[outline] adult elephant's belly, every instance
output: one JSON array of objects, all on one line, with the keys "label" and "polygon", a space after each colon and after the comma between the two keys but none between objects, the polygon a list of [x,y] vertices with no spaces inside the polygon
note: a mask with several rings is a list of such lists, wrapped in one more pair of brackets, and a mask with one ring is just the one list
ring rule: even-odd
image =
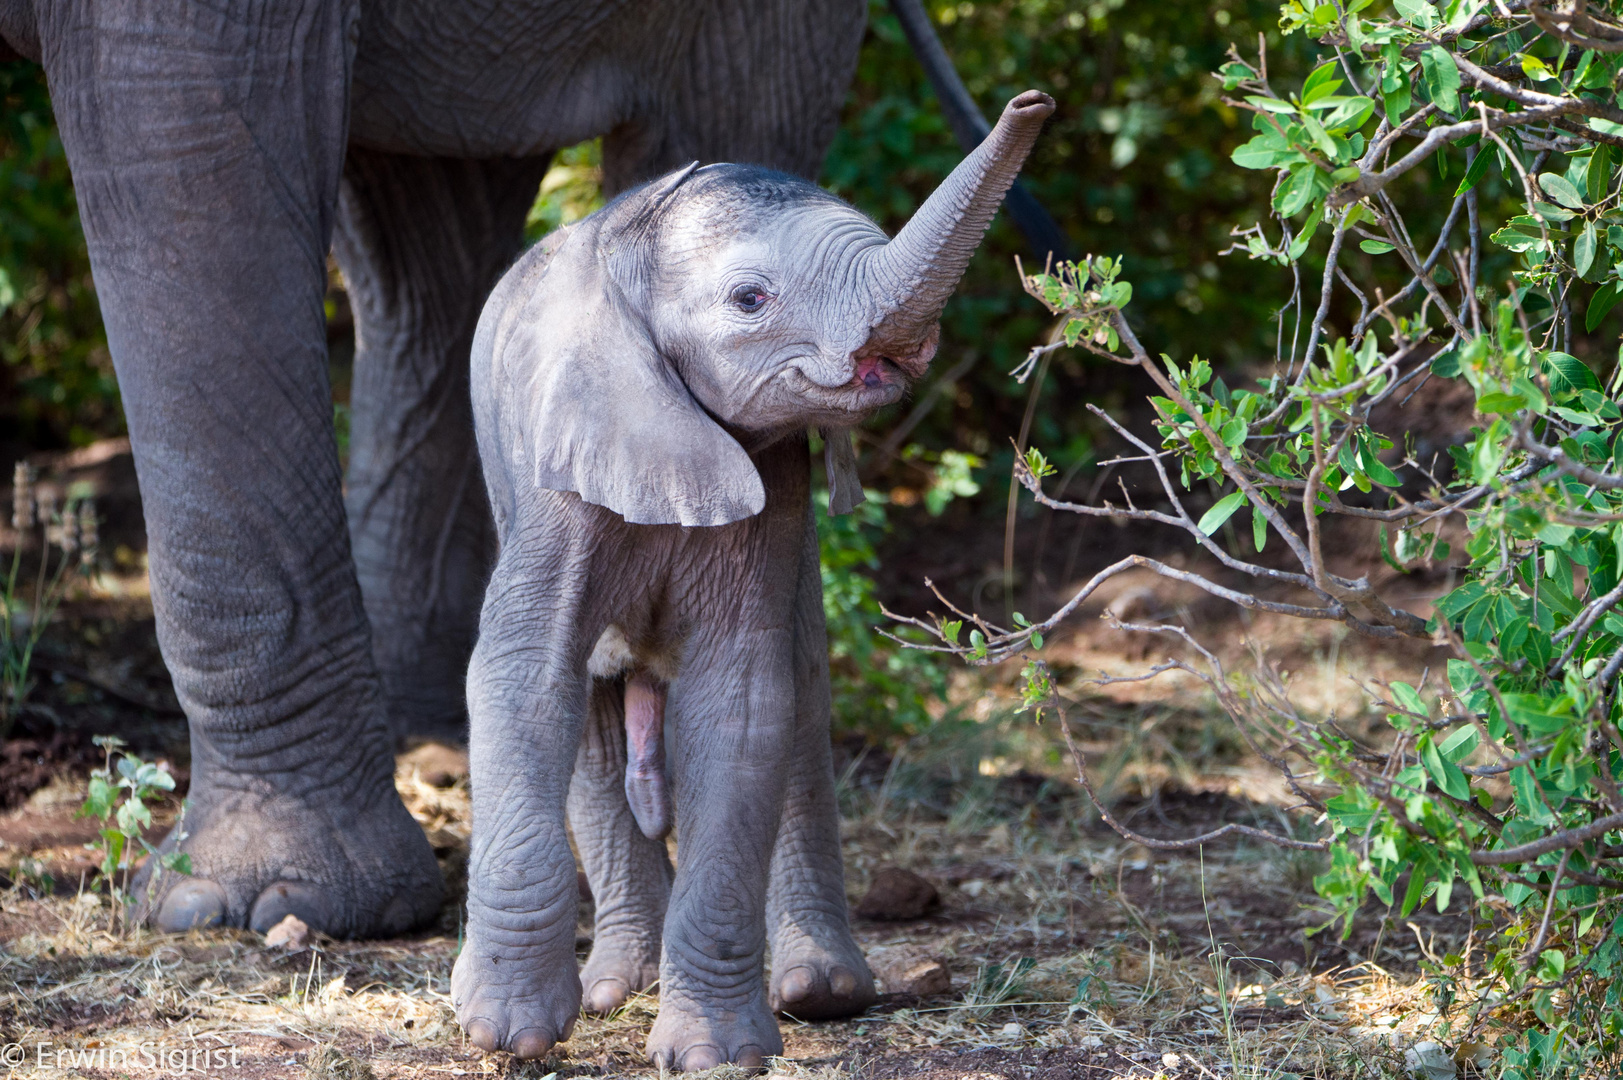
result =
[{"label": "adult elephant's belly", "polygon": [[383,152],[479,158],[540,155],[602,133],[658,104],[659,90],[672,66],[688,53],[694,20],[679,18],[682,0],[455,0],[362,0],[360,36],[353,72],[350,141]]}]

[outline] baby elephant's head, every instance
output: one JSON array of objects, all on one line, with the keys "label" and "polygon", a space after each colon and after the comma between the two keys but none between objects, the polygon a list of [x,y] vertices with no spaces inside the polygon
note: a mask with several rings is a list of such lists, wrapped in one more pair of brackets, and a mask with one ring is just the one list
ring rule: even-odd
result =
[{"label": "baby elephant's head", "polygon": [[502,454],[515,472],[530,472],[541,487],[573,491],[638,523],[723,524],[760,512],[765,494],[747,452],[804,427],[847,428],[903,396],[911,380],[924,374],[938,342],[940,313],[1054,104],[1046,95],[1031,90],[1010,102],[992,133],[948,178],[893,240],[853,207],[802,180],[751,165],[693,165],[629,192],[575,226],[549,237],[510,270],[485,307],[474,349],[476,392],[494,396],[493,408],[477,408],[483,445]]}]

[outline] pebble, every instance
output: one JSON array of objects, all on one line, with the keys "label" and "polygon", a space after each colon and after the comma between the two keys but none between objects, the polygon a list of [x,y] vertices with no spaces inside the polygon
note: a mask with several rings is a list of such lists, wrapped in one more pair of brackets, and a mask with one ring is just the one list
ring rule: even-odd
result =
[{"label": "pebble", "polygon": [[308,946],[310,929],[307,924],[292,914],[288,914],[265,934],[265,944],[267,948],[282,948],[289,952],[299,952]]}]

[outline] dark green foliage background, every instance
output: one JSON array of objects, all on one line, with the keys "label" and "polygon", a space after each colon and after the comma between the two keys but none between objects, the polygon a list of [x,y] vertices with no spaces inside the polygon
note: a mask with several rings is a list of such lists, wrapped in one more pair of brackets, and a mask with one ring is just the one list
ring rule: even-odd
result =
[{"label": "dark green foliage background", "polygon": [[[1219,254],[1235,221],[1251,222],[1266,204],[1272,177],[1238,170],[1227,161],[1232,148],[1250,137],[1249,119],[1220,104],[1215,72],[1232,41],[1254,48],[1259,31],[1268,35],[1271,55],[1293,69],[1306,65],[1300,36],[1281,54],[1277,3],[1243,1],[1128,3],[1123,0],[1002,0],[994,3],[928,4],[946,49],[989,120],[1011,96],[1033,86],[1053,95],[1059,104],[1022,175],[1080,252],[1123,253],[1141,334],[1151,351],[1215,356],[1220,367],[1273,353],[1272,309],[1289,293],[1286,271]],[[928,446],[978,449],[990,462],[982,501],[988,513],[1002,514],[1011,452],[1007,441],[1018,433],[1026,392],[1006,376],[1049,329],[1045,311],[1019,291],[1011,260],[1026,249],[1017,228],[1000,214],[945,314],[939,371],[975,352],[978,364],[956,397],[945,397],[915,436]],[[883,3],[875,3],[851,99],[822,177],[825,184],[895,230],[962,157],[895,19]],[[1106,404],[1125,395],[1119,372],[1073,356],[1060,357],[1043,389],[1032,440],[1048,449],[1063,470],[1091,446],[1081,401]]]},{"label": "dark green foliage background", "polygon": [[98,436],[121,432],[123,421],[64,154],[51,115],[42,69],[27,62],[0,63],[0,452],[88,443]]}]

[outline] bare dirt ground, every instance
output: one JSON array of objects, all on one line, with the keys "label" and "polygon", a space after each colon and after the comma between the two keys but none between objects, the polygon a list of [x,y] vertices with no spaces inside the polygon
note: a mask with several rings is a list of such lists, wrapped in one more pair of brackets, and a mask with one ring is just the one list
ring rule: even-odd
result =
[{"label": "bare dirt ground", "polygon": [[[1012,713],[1013,670],[955,676],[952,706],[937,728],[898,747],[839,744],[848,890],[861,943],[875,959],[900,955],[947,969],[923,995],[891,991],[864,1017],[817,1025],[784,1020],[785,1055],[770,1071],[784,1077],[964,1080],[1402,1077],[1404,1049],[1446,1024],[1422,971],[1427,958],[1469,949],[1469,918],[1367,911],[1343,941],[1310,886],[1320,858],[1238,842],[1170,856],[1121,841],[1082,798],[1053,728]],[[161,1076],[198,1068],[230,1077],[653,1076],[640,1051],[658,1000],[641,997],[611,1018],[582,1018],[572,1038],[543,1063],[483,1054],[464,1041],[448,1006],[448,979],[456,950],[469,825],[466,759],[458,748],[424,744],[400,756],[396,782],[438,853],[452,894],[434,930],[394,942],[313,941],[292,950],[236,930],[161,936],[127,925],[112,898],[88,888],[96,828],[76,817],[88,771],[101,761],[91,735],[115,732],[146,758],[165,760],[181,783],[157,816],[155,831],[172,821],[187,781],[185,728],[155,644],[136,509],[129,519],[127,457],[111,451],[63,470],[62,483],[93,482],[102,493],[111,571],[67,606],[42,647],[34,706],[0,749],[0,1042],[25,1048],[15,1076]],[[1108,630],[1100,612],[1179,613],[1238,664],[1251,637],[1290,675],[1300,703],[1360,723],[1368,709],[1354,678],[1415,677],[1431,658],[1418,651],[1347,640],[1337,628],[1239,620],[1205,600],[1146,578],[1122,577],[1088,604],[1072,633],[1049,646],[1096,782],[1132,827],[1163,838],[1191,835],[1228,820],[1280,826],[1289,801],[1264,765],[1250,756],[1200,683],[1186,677],[1100,687],[1089,678],[1143,669],[1166,645]],[[887,870],[909,870],[933,886],[939,901],[911,919],[869,890]],[[1124,541],[1102,531],[1064,574],[1049,566],[1056,595]],[[950,557],[984,567],[996,561],[991,547],[965,542]],[[591,939],[590,904],[583,902],[577,945],[583,957]],[[1443,583],[1419,578],[1413,587],[1433,596]]]}]

